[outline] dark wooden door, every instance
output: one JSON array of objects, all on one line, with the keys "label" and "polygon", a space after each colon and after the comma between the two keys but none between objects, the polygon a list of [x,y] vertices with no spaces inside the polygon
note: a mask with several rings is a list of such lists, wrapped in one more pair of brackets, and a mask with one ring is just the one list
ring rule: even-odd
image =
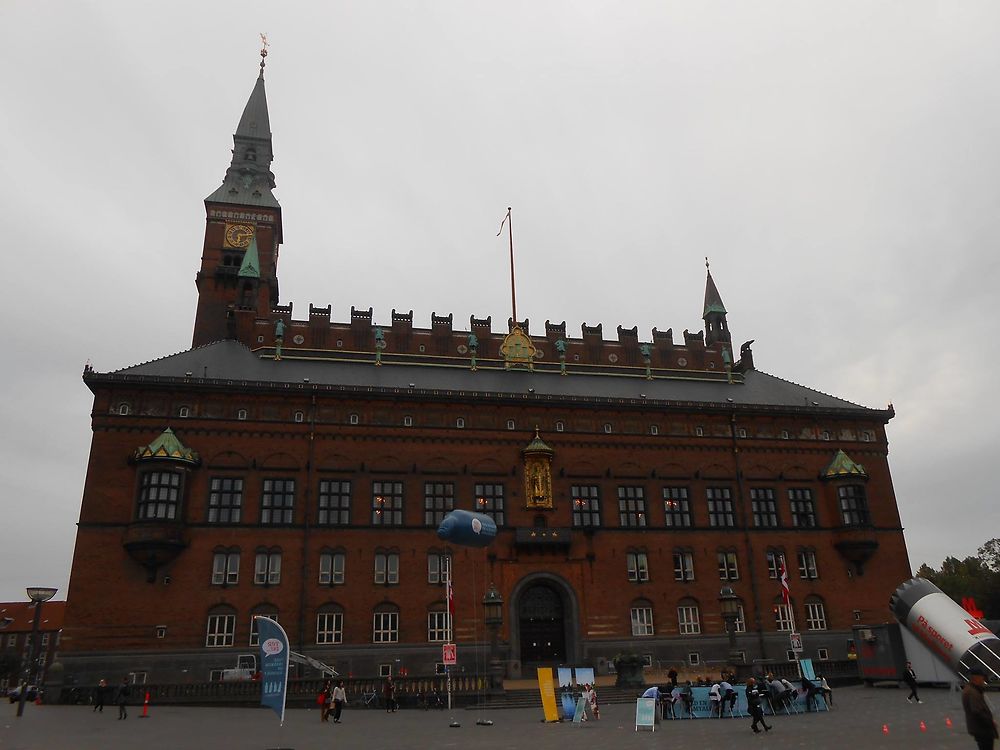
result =
[{"label": "dark wooden door", "polygon": [[565,638],[565,627],[562,602],[557,592],[545,585],[534,585],[523,593],[519,605],[519,614],[521,657],[522,663],[539,663],[564,662],[566,657]]}]

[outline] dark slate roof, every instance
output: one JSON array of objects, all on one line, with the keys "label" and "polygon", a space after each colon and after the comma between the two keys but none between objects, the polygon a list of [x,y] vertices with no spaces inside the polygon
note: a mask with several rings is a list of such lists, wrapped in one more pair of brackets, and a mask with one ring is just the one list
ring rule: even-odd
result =
[{"label": "dark slate roof", "polygon": [[256,80],[254,88],[248,100],[236,131],[236,136],[241,136],[270,139],[271,135],[264,80],[262,71]]},{"label": "dark slate roof", "polygon": [[466,366],[385,363],[377,368],[372,362],[342,359],[292,359],[296,352],[287,350],[281,362],[254,352],[236,341],[222,341],[114,372],[107,376],[92,374],[93,378],[110,377],[117,379],[133,377],[222,381],[238,381],[242,384],[301,384],[307,381],[312,386],[344,386],[350,388],[398,389],[433,390],[501,395],[533,393],[535,398],[549,397],[575,399],[644,399],[652,401],[706,404],[784,407],[857,412],[882,413],[758,371],[744,372],[744,382],[730,385],[723,380],[706,381],[680,378],[645,379],[640,368],[631,376],[589,373],[561,376],[556,372],[480,368],[474,373]]},{"label": "dark slate roof", "polygon": [[727,312],[721,299],[721,297],[709,270],[707,276],[703,316],[707,316],[710,312],[716,312],[724,314]]}]

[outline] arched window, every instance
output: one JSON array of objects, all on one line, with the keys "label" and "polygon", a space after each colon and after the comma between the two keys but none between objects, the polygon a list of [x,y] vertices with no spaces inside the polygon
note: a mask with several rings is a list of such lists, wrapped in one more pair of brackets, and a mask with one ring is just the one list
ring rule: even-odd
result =
[{"label": "arched window", "polygon": [[268,603],[263,603],[258,605],[251,610],[251,620],[249,646],[255,646],[259,645],[259,631],[256,617],[265,617],[276,622],[278,621],[278,610],[275,605]]},{"label": "arched window", "polygon": [[130,405],[127,403],[121,403],[118,407],[118,414],[124,416],[129,415],[130,411]]},{"label": "arched window", "polygon": [[234,641],[236,618],[236,610],[229,606],[221,605],[211,609],[208,614],[207,621],[205,647],[212,648],[230,647],[234,645]]},{"label": "arched window", "polygon": [[679,601],[677,609],[679,631],[681,635],[695,635],[701,632],[699,607],[697,602],[691,598],[686,598]]},{"label": "arched window", "polygon": [[316,627],[316,645],[331,645],[343,643],[343,635],[344,615],[343,608],[334,603],[329,603],[322,606],[317,610]]},{"label": "arched window", "polygon": [[304,420],[304,411],[295,411],[293,417],[294,422],[298,423],[302,423]]},{"label": "arched window", "polygon": [[384,603],[375,608],[373,615],[373,644],[396,643],[399,639],[399,610],[396,605],[389,603]]},{"label": "arched window", "polygon": [[555,426],[555,431],[558,432],[564,432],[565,428],[565,425],[563,421],[556,421]]},{"label": "arched window", "polygon": [[456,420],[456,428],[461,429],[465,428],[466,424],[465,419],[459,416]]},{"label": "arched window", "polygon": [[180,406],[178,409],[178,418],[187,418],[190,414],[190,407],[186,406]]},{"label": "arched window", "polygon": [[645,599],[637,599],[632,604],[630,610],[631,630],[632,636],[651,636],[655,634],[652,603]]},{"label": "arched window", "polygon": [[827,622],[823,600],[817,596],[809,596],[805,601],[806,626],[808,630],[827,630]]}]

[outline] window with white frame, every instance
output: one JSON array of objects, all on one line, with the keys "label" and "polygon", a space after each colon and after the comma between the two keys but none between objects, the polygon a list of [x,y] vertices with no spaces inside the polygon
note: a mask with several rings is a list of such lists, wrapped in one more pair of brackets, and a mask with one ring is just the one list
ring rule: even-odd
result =
[{"label": "window with white frame", "polygon": [[739,579],[739,575],[737,557],[737,552],[730,550],[720,550],[717,554],[719,576],[720,580],[730,581]]},{"label": "window with white frame", "polygon": [[256,553],[255,560],[254,584],[259,585],[276,585],[280,584],[281,576],[281,552],[272,550],[268,551],[261,550]]},{"label": "window with white frame", "polygon": [[779,577],[779,571],[783,554],[780,550],[770,549],[766,551],[766,560],[768,575],[768,579],[777,580]]},{"label": "window with white frame", "polygon": [[555,426],[555,431],[558,432],[564,432],[565,428],[565,425],[563,421],[556,421]]},{"label": "window with white frame", "polygon": [[399,632],[399,614],[397,610],[391,610],[375,611],[373,619],[373,643],[394,643],[398,642]]},{"label": "window with white frame", "polygon": [[237,550],[222,550],[214,552],[213,557],[212,585],[234,585],[238,583],[239,575],[240,552]]},{"label": "window with white frame", "polygon": [[321,480],[319,484],[318,503],[318,524],[325,526],[340,526],[349,525],[350,521],[351,487],[351,482],[347,480]]},{"label": "window with white frame", "polygon": [[294,422],[298,423],[302,423],[304,420],[304,411],[295,411],[293,417]]},{"label": "window with white frame", "polygon": [[378,665],[378,676],[381,678],[385,678],[392,675],[392,663],[384,663]]},{"label": "window with white frame", "polygon": [[208,523],[235,524],[240,522],[243,496],[243,477],[212,477],[210,481],[210,490],[208,508]]},{"label": "window with white frame", "polygon": [[688,487],[669,486],[662,488],[665,514],[665,526],[675,528],[686,528],[692,525]]},{"label": "window with white frame", "polygon": [[688,600],[681,603],[677,609],[679,631],[681,635],[689,635],[700,634],[700,619],[698,607],[694,602]]},{"label": "window with white frame", "polygon": [[683,550],[678,550],[673,553],[674,575],[676,581],[687,581],[694,580],[693,554],[689,551]]},{"label": "window with white frame", "polygon": [[514,420],[507,420],[506,424],[506,428],[509,430],[514,430],[515,428],[515,424]]},{"label": "window with white frame", "polygon": [[743,603],[739,603],[737,611],[737,617],[734,623],[735,625],[735,632],[740,633],[746,632],[746,622]]},{"label": "window with white frame", "polygon": [[647,602],[638,602],[630,609],[631,627],[632,636],[651,636],[655,634],[653,620],[653,611],[651,605]]},{"label": "window with white frame", "polygon": [[447,514],[454,509],[454,484],[450,482],[425,482],[424,521],[425,525],[435,527],[439,526]]},{"label": "window with white frame", "polygon": [[448,613],[446,610],[428,612],[428,641],[445,643],[450,642],[449,620]]},{"label": "window with white frame", "polygon": [[803,549],[798,552],[798,561],[800,578],[805,579],[814,579],[818,578],[818,570],[815,550],[809,549]]},{"label": "window with white frame", "polygon": [[279,479],[264,479],[261,499],[261,524],[270,525],[277,525],[292,524],[293,516],[295,493],[295,480],[290,478],[283,478]]},{"label": "window with white frame", "polygon": [[380,551],[375,553],[374,564],[374,584],[391,585],[398,584],[399,580],[399,555],[395,552],[384,552]]},{"label": "window with white frame", "polygon": [[825,613],[825,609],[823,603],[817,599],[814,599],[806,602],[805,606],[806,610],[806,624],[808,630],[827,630],[827,623]]},{"label": "window with white frame", "polygon": [[336,551],[321,552],[319,564],[319,585],[341,585],[345,583],[345,576],[346,556],[344,552]]},{"label": "window with white frame", "polygon": [[822,647],[817,649],[817,660],[822,661],[829,660],[829,652],[827,648]]},{"label": "window with white frame", "polygon": [[205,646],[211,648],[233,646],[234,642],[235,624],[236,618],[234,613],[211,613],[207,620],[206,639]]},{"label": "window with white frame", "polygon": [[124,416],[129,415],[130,411],[130,407],[128,403],[121,403],[118,408],[118,414]]},{"label": "window with white frame", "polygon": [[259,630],[257,617],[263,617],[276,622],[278,621],[278,614],[272,611],[270,612],[260,611],[252,614],[251,619],[250,635],[249,646],[255,646],[259,645]]},{"label": "window with white frame", "polygon": [[701,663],[700,653],[696,652],[690,652],[687,657],[689,666],[699,666]]},{"label": "window with white frame", "polygon": [[358,425],[360,421],[359,415],[355,413],[349,414],[349,423],[352,425]]},{"label": "window with white frame", "polygon": [[647,553],[643,551],[629,551],[626,556],[628,580],[634,582],[644,582],[649,580],[649,571]]},{"label": "window with white frame", "polygon": [[451,563],[451,553],[432,550],[428,553],[427,568],[427,580],[429,584],[443,585],[446,583]]},{"label": "window with white frame", "polygon": [[792,621],[791,604],[786,605],[780,601],[774,605],[775,626],[778,631],[792,631]]},{"label": "window with white frame", "polygon": [[316,637],[316,641],[317,645],[326,645],[339,644],[343,642],[343,612],[339,611],[322,611],[317,614]]},{"label": "window with white frame", "polygon": [[465,428],[466,424],[465,419],[461,417],[457,417],[459,418],[456,418],[456,425],[455,423],[456,428],[461,429]]}]

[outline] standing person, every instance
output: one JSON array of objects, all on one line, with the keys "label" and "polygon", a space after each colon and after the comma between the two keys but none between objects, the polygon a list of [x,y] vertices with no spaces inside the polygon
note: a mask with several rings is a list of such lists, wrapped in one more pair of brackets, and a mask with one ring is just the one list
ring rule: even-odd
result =
[{"label": "standing person", "polygon": [[833,708],[833,699],[832,694],[833,692],[824,675],[818,675],[818,678],[824,699],[827,703],[829,708]]},{"label": "standing person", "polygon": [[918,704],[923,703],[919,698],[917,691],[917,680],[915,672],[912,667],[911,662],[907,661],[904,677],[904,681],[910,689],[910,693],[907,698],[907,702],[911,703],[915,698]]},{"label": "standing person", "polygon": [[107,684],[106,680],[102,678],[99,682],[94,694],[94,706],[93,711],[103,713],[104,704],[107,690]]},{"label": "standing person", "polygon": [[396,708],[395,695],[395,685],[391,675],[389,675],[386,680],[383,687],[383,696],[386,706],[387,713],[391,712],[395,712]]},{"label": "standing person", "polygon": [[668,679],[670,683],[670,687],[671,691],[672,691],[678,687],[678,674],[675,668],[672,666],[668,672]]},{"label": "standing person", "polygon": [[720,718],[727,705],[731,714],[735,712],[738,699],[738,695],[732,685],[727,679],[723,679],[719,684],[721,697],[719,709],[720,711]]},{"label": "standing person", "polygon": [[332,696],[334,715],[334,723],[340,723],[341,719],[341,715],[343,707],[346,702],[346,693],[343,680],[341,680],[333,690]]},{"label": "standing person", "polygon": [[585,692],[585,696],[590,707],[591,711],[596,721],[600,719],[599,710],[596,692],[594,685],[587,684]]},{"label": "standing person", "polygon": [[709,697],[711,708],[710,713],[715,714],[717,718],[722,718],[722,700],[721,687],[719,683],[713,683],[709,692]]},{"label": "standing person", "polygon": [[118,706],[119,712],[118,720],[122,720],[127,719],[127,712],[126,708],[128,700],[130,696],[130,690],[129,679],[126,675],[117,687],[115,695],[115,702]]},{"label": "standing person", "polygon": [[977,743],[978,750],[993,750],[995,745],[994,741],[998,738],[998,728],[989,706],[984,697],[985,685],[985,671],[975,667],[969,670],[969,682],[962,692],[962,703],[965,714],[966,724],[968,733],[973,736]]},{"label": "standing person", "polygon": [[754,733],[759,733],[758,724],[763,724],[765,732],[772,730],[772,727],[766,724],[761,703],[761,693],[757,685],[756,678],[749,678],[745,689],[748,707],[748,710],[753,720],[751,727]]},{"label": "standing person", "polygon": [[332,701],[332,686],[331,681],[327,680],[324,684],[320,694],[321,718],[321,722],[328,722]]}]

